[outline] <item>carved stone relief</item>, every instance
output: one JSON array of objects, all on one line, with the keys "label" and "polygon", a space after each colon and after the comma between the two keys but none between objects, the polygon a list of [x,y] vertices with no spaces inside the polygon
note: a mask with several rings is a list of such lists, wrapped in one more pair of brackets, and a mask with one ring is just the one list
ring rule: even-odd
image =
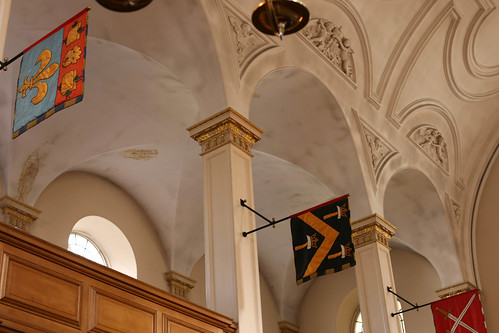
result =
[{"label": "carved stone relief", "polygon": [[414,129],[409,135],[410,140],[415,144],[434,162],[446,171],[449,172],[448,153],[446,141],[439,130],[432,126],[428,125],[423,125],[419,127]]},{"label": "carved stone relief", "polygon": [[341,26],[337,26],[333,23],[324,19],[314,19],[309,22],[307,26],[303,31],[303,34],[309,42],[315,46],[333,65],[351,79],[355,81],[355,77],[352,54],[354,53],[352,48],[350,39],[344,37]]},{"label": "carved stone relief", "polygon": [[24,163],[23,167],[18,183],[18,195],[16,199],[22,202],[25,202],[28,196],[31,191],[34,181],[38,172],[40,163],[40,158],[37,150],[29,155],[27,159]]},{"label": "carved stone relief", "polygon": [[228,16],[229,21],[235,36],[236,42],[236,49],[238,60],[238,64],[241,66],[246,58],[249,54],[260,46],[265,44],[265,41],[255,32],[253,30],[252,26],[247,22],[240,19],[235,16]]},{"label": "carved stone relief", "polygon": [[374,188],[376,188],[376,184],[383,169],[386,164],[394,155],[398,153],[396,149],[386,140],[372,128],[361,119],[355,111],[354,111],[362,137],[367,160],[369,161],[371,174]]}]

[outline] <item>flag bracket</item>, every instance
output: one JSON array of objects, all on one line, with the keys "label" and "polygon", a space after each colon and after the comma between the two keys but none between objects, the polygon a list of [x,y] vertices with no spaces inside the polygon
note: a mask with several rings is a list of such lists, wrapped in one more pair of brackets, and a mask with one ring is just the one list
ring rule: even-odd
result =
[{"label": "flag bracket", "polygon": [[425,307],[432,304],[431,302],[422,305],[414,304],[410,302],[404,298],[394,292],[390,286],[387,286],[387,291],[393,294],[398,298],[403,301],[412,306],[413,307],[405,310],[402,310],[395,313],[391,313],[391,316],[394,317],[395,315],[399,315],[406,312],[414,310],[418,310],[419,312],[419,308]]},{"label": "flag bracket", "polygon": [[18,54],[11,59],[9,60],[8,58],[4,58],[4,62],[0,61],[0,70],[8,71],[7,70],[7,66],[16,60],[24,54],[24,52],[22,52]]},{"label": "flag bracket", "polygon": [[268,222],[268,224],[249,231],[247,232],[242,232],[243,237],[245,237],[250,234],[260,230],[268,227],[271,226],[275,228],[275,224],[277,224],[286,220],[290,218],[290,216],[281,219],[276,221],[274,217],[270,220],[247,205],[246,204],[246,200],[242,199],[240,199],[240,205],[246,208],[263,219]]}]

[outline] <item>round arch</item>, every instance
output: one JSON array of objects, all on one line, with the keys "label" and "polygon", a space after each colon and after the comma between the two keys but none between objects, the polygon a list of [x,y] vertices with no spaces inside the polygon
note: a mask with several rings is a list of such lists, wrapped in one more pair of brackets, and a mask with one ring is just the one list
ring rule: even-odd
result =
[{"label": "round arch", "polygon": [[499,145],[485,170],[482,180],[476,199],[472,228],[472,246],[475,276],[479,287],[482,291],[483,295],[483,306],[489,331],[493,332],[499,329],[499,320],[493,315],[499,311],[499,301],[496,296],[499,292],[499,287],[497,283],[497,277],[499,274],[499,265],[497,261],[496,236],[499,232],[499,220],[497,212],[497,206],[499,195]]},{"label": "round arch", "polygon": [[425,257],[434,267],[438,273],[443,287],[453,285],[463,281],[459,263],[454,246],[451,231],[447,223],[445,213],[438,193],[431,181],[421,172],[415,169],[407,168],[399,171],[392,176],[387,185],[384,195],[384,217],[397,228],[395,239]]},{"label": "round arch", "polygon": [[90,215],[82,218],[74,225],[72,232],[78,233],[79,232],[89,236],[90,239],[96,242],[99,247],[105,254],[108,266],[114,269],[132,277],[137,278],[137,265],[135,255],[130,243],[125,235],[114,223],[103,217]]}]

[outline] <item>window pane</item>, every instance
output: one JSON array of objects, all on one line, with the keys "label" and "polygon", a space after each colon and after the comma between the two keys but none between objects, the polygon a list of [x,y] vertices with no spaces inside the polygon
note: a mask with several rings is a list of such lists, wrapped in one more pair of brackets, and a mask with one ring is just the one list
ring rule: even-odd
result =
[{"label": "window pane", "polygon": [[68,239],[68,250],[74,253],[82,256],[88,259],[103,265],[107,266],[105,259],[98,247],[89,239],[81,234],[71,233]]}]

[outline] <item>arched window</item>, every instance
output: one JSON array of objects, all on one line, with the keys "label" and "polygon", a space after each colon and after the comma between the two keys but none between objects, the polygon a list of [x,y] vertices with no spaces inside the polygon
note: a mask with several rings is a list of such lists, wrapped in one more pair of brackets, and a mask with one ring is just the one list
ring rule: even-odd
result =
[{"label": "arched window", "polygon": [[68,250],[100,264],[108,267],[107,261],[102,251],[97,244],[93,241],[88,236],[81,233],[72,232],[68,239]]},{"label": "arched window", "polygon": [[[69,237],[68,250],[81,255],[134,278],[137,278],[137,266],[135,256],[131,245],[123,232],[112,222],[100,216],[86,216],[81,219],[75,224]],[[100,253],[103,259],[98,259]],[[86,253],[90,256],[89,258]]]},{"label": "arched window", "polygon": [[[362,319],[362,315],[360,309],[360,307],[355,313],[352,323],[352,333],[363,333]],[[404,333],[406,332],[405,328],[404,317],[403,319],[403,314],[400,314],[396,316],[398,316],[399,322],[401,328],[401,332]],[[401,304],[397,299],[397,303],[398,311],[402,310],[402,308]]]},{"label": "arched window", "polygon": [[354,318],[352,330],[353,333],[363,333],[362,319],[362,315],[359,308],[354,316]]}]

